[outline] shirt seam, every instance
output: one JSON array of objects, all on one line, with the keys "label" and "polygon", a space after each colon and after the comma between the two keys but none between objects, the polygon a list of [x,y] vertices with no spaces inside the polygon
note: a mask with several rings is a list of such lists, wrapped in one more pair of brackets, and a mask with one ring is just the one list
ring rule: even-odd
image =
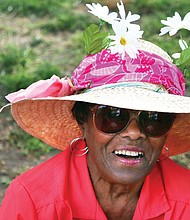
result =
[{"label": "shirt seam", "polygon": [[190,202],[188,201],[184,201],[173,199],[168,198],[168,201],[177,202],[188,205],[190,205]]},{"label": "shirt seam", "polygon": [[23,188],[24,190],[27,194],[30,199],[31,202],[33,206],[36,211],[37,214],[37,209],[33,200],[28,191],[26,187],[19,179],[15,179],[16,182],[20,184]]},{"label": "shirt seam", "polygon": [[21,181],[17,179],[18,180],[14,180],[16,181],[21,185],[27,194],[30,199],[32,203],[34,208],[35,208],[36,212],[37,212],[41,209],[48,206],[59,202],[63,202],[67,205],[66,201],[68,200],[63,199],[55,200],[51,202],[47,203],[44,205],[37,207],[36,206],[34,202],[34,201],[30,195],[30,194],[27,189],[26,187]]}]

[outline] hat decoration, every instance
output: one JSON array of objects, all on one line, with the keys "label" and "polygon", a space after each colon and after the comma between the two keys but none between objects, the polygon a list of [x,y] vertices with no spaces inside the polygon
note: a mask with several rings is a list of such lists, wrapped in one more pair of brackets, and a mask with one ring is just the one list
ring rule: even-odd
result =
[{"label": "hat decoration", "polygon": [[[34,83],[27,88],[8,95],[5,97],[11,102],[15,102],[24,99],[48,97],[60,97],[70,95],[76,92],[84,91],[83,89],[95,87],[101,85],[95,84],[94,86],[90,79],[85,81],[81,74],[82,72],[87,72],[81,70],[80,67],[84,68],[86,62],[91,62],[96,59],[90,56],[102,51],[102,58],[104,55],[104,59],[112,59],[122,63],[122,62],[126,62],[124,58],[126,54],[132,60],[140,54],[142,58],[143,54],[140,51],[142,44],[142,39],[143,32],[138,24],[133,23],[140,19],[140,15],[136,14],[133,14],[129,11],[127,15],[126,14],[123,2],[121,1],[117,5],[119,13],[113,12],[109,12],[109,8],[98,3],[86,4],[88,12],[96,16],[100,19],[100,25],[93,24],[89,25],[83,33],[84,40],[87,57],[81,63],[77,69],[73,73],[71,80],[68,75],[61,79],[57,76],[53,75],[50,79],[44,80]],[[161,36],[169,32],[169,35],[172,36],[182,29],[186,29],[190,31],[190,23],[188,22],[190,18],[190,12],[188,12],[182,21],[181,17],[177,11],[173,17],[168,17],[166,21],[161,19],[161,22],[167,26],[160,29],[160,36]],[[180,68],[187,78],[190,74],[190,47],[188,47],[187,42],[182,39],[182,34],[179,43],[182,49],[182,52],[173,54],[173,63]],[[175,88],[171,85],[165,85],[166,89],[168,89],[169,93],[184,95],[185,83],[183,76],[179,76],[180,85]],[[112,28],[109,33],[108,30],[102,30],[105,24]],[[170,64],[169,64],[169,70],[176,67]],[[163,81],[159,82],[155,81],[156,84],[163,84]],[[173,75],[173,80],[178,84],[174,79],[177,75]],[[162,57],[168,55],[162,53]],[[178,71],[174,70],[174,71],[178,76]],[[136,81],[140,79],[136,78],[133,80]],[[142,68],[138,71],[142,73]],[[170,59],[169,55],[166,59]],[[146,56],[142,62],[147,58]],[[149,82],[151,79],[145,81]],[[100,64],[97,64],[95,68]],[[76,76],[80,75],[80,78]],[[115,83],[113,80],[111,83]],[[81,73],[77,74],[77,72]]]},{"label": "hat decoration", "polygon": [[167,20],[161,20],[161,23],[167,26],[161,28],[159,36],[162,36],[166,34],[167,33],[169,33],[169,36],[174,36],[179,30],[180,34],[179,45],[182,51],[178,53],[174,53],[172,56],[174,59],[173,63],[180,68],[180,69],[184,74],[186,77],[190,77],[190,48],[185,40],[183,40],[182,32],[182,28],[183,29],[190,31],[190,12],[187,13],[184,17],[184,19],[183,20],[178,12],[175,12],[173,17],[167,17]]},{"label": "hat decoration", "polygon": [[[53,75],[50,79],[37,81],[27,88],[10,94],[6,96],[7,100],[11,103],[13,117],[17,122],[25,131],[52,146],[63,150],[67,147],[73,139],[81,136],[82,134],[76,121],[73,117],[71,111],[75,101],[82,101],[94,103],[141,110],[182,113],[171,131],[168,135],[167,142],[171,155],[187,152],[190,148],[186,143],[190,143],[190,137],[188,133],[190,125],[190,113],[190,102],[188,98],[184,97],[185,87],[185,82],[183,74],[177,66],[179,66],[186,75],[190,72],[190,50],[185,41],[181,39],[179,44],[184,46],[180,54],[174,54],[174,65],[168,54],[160,48],[149,42],[142,40],[143,32],[138,24],[134,23],[140,19],[140,15],[131,13],[130,11],[126,14],[123,2],[117,3],[118,12],[109,12],[109,8],[98,3],[86,4],[89,12],[100,19],[100,25],[92,24],[85,30],[83,34],[85,44],[86,56],[74,71],[71,77],[67,76],[61,79],[57,76]],[[177,12],[174,17],[161,22],[168,26],[161,29],[160,36],[169,32],[171,36],[179,30],[183,28],[190,30],[189,25],[187,21],[190,15],[188,12],[183,21],[179,19],[179,15]],[[173,19],[179,21],[174,23]],[[183,147],[177,149],[178,145]],[[173,24],[177,23],[177,27]]]},{"label": "hat decoration", "polygon": [[[140,44],[139,39],[142,39],[143,32],[138,24],[131,23],[140,19],[140,15],[136,14],[132,14],[129,10],[127,17],[125,10],[122,0],[117,5],[119,12],[120,13],[113,12],[109,13],[109,10],[107,6],[102,6],[98,3],[92,3],[92,5],[86,4],[89,9],[90,13],[96,16],[100,19],[100,26],[94,25],[96,24],[91,24],[84,32],[84,37],[86,52],[88,54],[94,54],[104,49],[109,48],[112,54],[116,54],[117,53],[121,54],[123,59],[126,52],[131,58],[136,58],[138,53],[138,49],[140,48]],[[110,33],[107,31],[102,31],[103,26],[106,22],[111,28]]]}]

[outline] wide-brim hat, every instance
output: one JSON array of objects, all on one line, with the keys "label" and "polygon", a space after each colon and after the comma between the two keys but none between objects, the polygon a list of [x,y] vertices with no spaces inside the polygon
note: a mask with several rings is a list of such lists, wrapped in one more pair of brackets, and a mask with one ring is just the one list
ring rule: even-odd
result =
[{"label": "wide-brim hat", "polygon": [[[55,75],[53,79],[57,84],[52,84],[48,81],[43,81],[35,86],[30,86],[28,90],[23,90],[7,97],[11,101],[12,115],[21,128],[35,137],[56,148],[63,150],[68,147],[72,140],[83,135],[75,119],[72,114],[72,109],[75,102],[78,101],[114,106],[122,108],[141,110],[165,112],[177,113],[175,121],[167,136],[165,146],[169,149],[170,155],[175,155],[190,151],[190,97],[184,97],[184,79],[180,71],[171,61],[167,54],[158,47],[151,43],[142,41],[142,45],[137,58],[131,58],[126,54],[123,60],[119,55],[112,55],[109,50],[104,50],[96,54],[85,57],[84,59],[72,74],[71,80],[60,80],[58,84]],[[57,90],[57,86],[61,81],[64,85],[67,81],[67,92],[59,92],[64,90],[64,86]],[[42,84],[50,84],[48,89],[41,91]]]}]

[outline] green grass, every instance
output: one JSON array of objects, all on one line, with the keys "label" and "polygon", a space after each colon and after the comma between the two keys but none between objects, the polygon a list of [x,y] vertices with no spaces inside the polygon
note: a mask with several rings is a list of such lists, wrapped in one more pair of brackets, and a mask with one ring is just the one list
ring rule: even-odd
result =
[{"label": "green grass", "polygon": [[0,184],[1,184],[5,186],[6,187],[8,187],[12,180],[13,179],[8,176],[5,176],[1,179]]},{"label": "green grass", "polygon": [[28,155],[34,155],[35,157],[39,157],[45,153],[48,153],[54,150],[53,148],[47,145],[43,142],[31,136],[20,129],[16,129],[10,133],[10,143],[12,147],[13,147],[17,146],[21,151],[22,154],[27,156]]},{"label": "green grass", "polygon": [[7,46],[1,51],[0,56],[0,74],[2,75],[6,74],[10,74],[14,72],[14,69],[17,69],[17,67],[26,67],[28,58],[30,55],[30,48],[22,48],[12,44]]},{"label": "green grass", "polygon": [[0,11],[6,13],[10,13],[15,15],[24,16],[36,16],[40,17],[47,16],[53,17],[58,15],[57,14],[63,13],[64,11],[72,6],[73,1],[65,0],[64,1],[58,0],[11,0],[1,0]]},{"label": "green grass", "polygon": [[77,30],[83,30],[89,25],[92,20],[89,16],[85,15],[81,15],[81,14],[68,11],[61,14],[60,14],[57,18],[49,20],[47,23],[41,25],[42,30],[44,30],[48,32],[52,32],[54,33],[60,31],[67,31],[74,32]]},{"label": "green grass", "polygon": [[3,49],[0,54],[0,70],[1,68],[0,77],[0,81],[1,97],[11,92],[13,92],[20,89],[28,87],[30,84],[38,80],[50,78],[53,74],[60,76],[61,76],[61,72],[57,66],[49,62],[43,61],[42,62],[36,61],[37,57],[33,52],[31,47],[25,48],[19,47],[15,45],[9,45]]},{"label": "green grass", "polygon": [[141,0],[133,0],[135,1],[130,1],[128,6],[130,11],[131,10],[135,12],[135,13],[146,14],[155,14],[155,18],[158,14],[162,13],[163,15],[172,16],[176,10],[177,11],[178,11],[183,15],[188,12],[189,8],[189,1],[187,0],[146,0],[147,1]]}]

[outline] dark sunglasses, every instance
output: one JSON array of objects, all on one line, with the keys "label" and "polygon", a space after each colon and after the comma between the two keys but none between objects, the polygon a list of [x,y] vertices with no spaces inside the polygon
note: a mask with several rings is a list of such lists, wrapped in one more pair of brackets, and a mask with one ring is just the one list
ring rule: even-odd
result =
[{"label": "dark sunglasses", "polygon": [[93,116],[93,120],[95,125],[98,130],[104,133],[109,134],[115,134],[121,132],[126,129],[132,119],[132,118],[136,118],[137,121],[140,129],[146,136],[154,137],[158,137],[167,134],[173,123],[176,115],[173,113],[166,113],[150,111],[138,111],[120,108],[108,106],[100,105],[95,107],[90,110],[92,112]]}]

